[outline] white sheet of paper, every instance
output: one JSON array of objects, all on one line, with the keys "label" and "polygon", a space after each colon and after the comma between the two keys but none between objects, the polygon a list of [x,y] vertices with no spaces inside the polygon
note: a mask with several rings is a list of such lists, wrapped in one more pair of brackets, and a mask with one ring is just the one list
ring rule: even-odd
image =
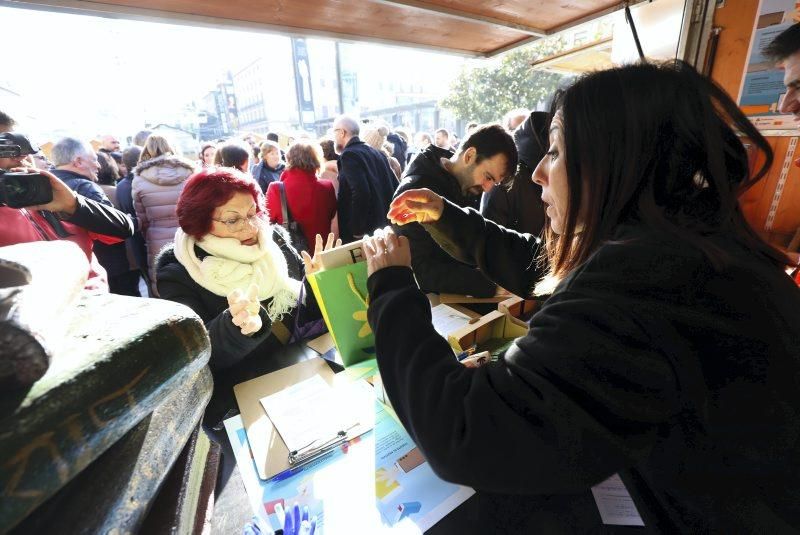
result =
[{"label": "white sheet of paper", "polygon": [[603,523],[607,525],[644,526],[644,522],[640,516],[631,497],[618,474],[591,488]]},{"label": "white sheet of paper", "polygon": [[318,445],[335,437],[339,431],[347,431],[357,424],[362,423],[360,417],[363,410],[358,405],[360,397],[352,390],[359,387],[355,384],[335,389],[318,375],[259,400],[290,451],[299,450],[311,445]]},{"label": "white sheet of paper", "polygon": [[440,335],[446,338],[452,332],[468,324],[471,318],[465,314],[445,304],[440,304],[431,308],[432,316],[432,322],[435,329]]}]

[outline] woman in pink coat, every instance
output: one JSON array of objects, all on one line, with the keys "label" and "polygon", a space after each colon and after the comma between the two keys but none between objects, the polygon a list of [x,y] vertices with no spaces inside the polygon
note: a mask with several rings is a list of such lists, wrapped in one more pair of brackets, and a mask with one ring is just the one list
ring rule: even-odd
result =
[{"label": "woman in pink coat", "polygon": [[195,172],[195,165],[189,160],[176,155],[166,138],[157,134],[151,134],[146,141],[137,166],[134,171],[135,176],[132,185],[132,197],[142,233],[145,238],[148,256],[148,271],[151,282],[151,288],[155,289],[155,257],[164,246],[172,243],[177,229],[179,225],[175,211],[177,201],[187,178]]}]

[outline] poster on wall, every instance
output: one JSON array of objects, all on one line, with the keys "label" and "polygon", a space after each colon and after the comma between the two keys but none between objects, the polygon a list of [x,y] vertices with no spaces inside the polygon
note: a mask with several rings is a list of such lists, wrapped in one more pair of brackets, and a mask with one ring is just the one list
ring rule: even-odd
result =
[{"label": "poster on wall", "polygon": [[739,104],[743,111],[760,130],[772,130],[795,129],[797,125],[792,115],[784,115],[779,112],[780,105],[785,94],[783,79],[784,71],[763,55],[763,49],[779,34],[800,20],[800,1],[790,0],[760,0],[759,6],[751,38],[746,67],[739,96]]}]

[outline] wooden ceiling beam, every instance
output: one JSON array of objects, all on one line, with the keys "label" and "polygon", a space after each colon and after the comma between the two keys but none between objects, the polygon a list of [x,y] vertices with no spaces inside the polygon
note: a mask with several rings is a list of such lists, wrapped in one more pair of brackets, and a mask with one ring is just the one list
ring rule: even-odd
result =
[{"label": "wooden ceiling beam", "polygon": [[462,21],[469,22],[486,24],[506,29],[511,29],[527,35],[539,38],[548,35],[547,31],[543,29],[493,17],[473,13],[462,10],[458,10],[432,3],[419,0],[369,0],[373,2],[387,5],[408,7]]},{"label": "wooden ceiling beam", "polygon": [[93,16],[115,19],[120,19],[181,25],[214,29],[224,29],[284,35],[292,37],[315,37],[353,43],[370,43],[437,52],[442,52],[465,57],[487,57],[487,53],[422,43],[381,38],[362,35],[271,24],[151,9],[109,4],[87,0],[0,0],[0,6],[5,7]]}]

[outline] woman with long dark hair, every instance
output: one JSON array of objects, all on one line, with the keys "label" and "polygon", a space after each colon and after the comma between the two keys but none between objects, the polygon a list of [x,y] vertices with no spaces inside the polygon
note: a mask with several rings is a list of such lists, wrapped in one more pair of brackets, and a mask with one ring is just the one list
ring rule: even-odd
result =
[{"label": "woman with long dark hair", "polygon": [[[642,64],[588,74],[556,98],[549,149],[532,176],[542,186],[549,226],[543,248],[535,238],[509,231],[426,190],[407,191],[394,200],[388,216],[396,223],[420,222],[450,254],[477,266],[501,286],[523,296],[535,291],[551,295],[531,320],[528,335],[516,340],[502,358],[476,370],[463,367],[430,324],[429,302],[414,284],[407,241],[385,230],[366,240],[370,296],[369,314],[383,383],[398,415],[436,472],[446,479],[475,487],[500,514],[483,516],[477,532],[525,533],[556,532],[580,533],[600,529],[596,510],[583,516],[572,506],[585,500],[590,488],[618,472],[651,533],[754,533],[794,531],[800,523],[800,395],[800,291],[785,273],[788,258],[759,238],[742,216],[737,196],[766,173],[773,159],[768,143],[722,90],[681,62],[658,66]],[[762,167],[751,177],[742,137],[764,154]],[[536,259],[550,262],[543,280]]]}]

